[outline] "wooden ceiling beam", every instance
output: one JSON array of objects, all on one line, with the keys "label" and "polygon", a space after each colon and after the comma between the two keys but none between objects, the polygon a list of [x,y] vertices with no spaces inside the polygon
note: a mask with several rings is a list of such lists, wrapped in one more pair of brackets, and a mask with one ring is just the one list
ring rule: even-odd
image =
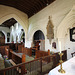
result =
[{"label": "wooden ceiling beam", "polygon": [[[34,7],[38,6],[41,10],[44,6],[43,3],[39,0],[34,1],[33,2],[36,6]],[[38,9],[38,11],[39,11],[39,10]]]},{"label": "wooden ceiling beam", "polygon": [[27,0],[26,1],[28,4],[28,6],[35,10],[36,13],[38,9],[38,7],[35,7],[34,3],[32,3]]},{"label": "wooden ceiling beam", "polygon": [[[36,5],[33,6],[38,7],[41,9],[42,7],[40,3],[39,4],[39,0],[34,1],[32,2]],[[37,9],[38,9],[38,8],[37,7]]]},{"label": "wooden ceiling beam", "polygon": [[56,0],[48,0],[49,4],[50,4]]},{"label": "wooden ceiling beam", "polygon": [[2,24],[3,27],[9,27],[9,28],[17,22],[14,18],[10,18],[12,19],[7,20],[3,23]]},{"label": "wooden ceiling beam", "polygon": [[[37,10],[33,5],[25,3],[26,4],[21,4],[21,5],[19,3],[19,6],[22,6],[24,8],[28,9],[28,11],[33,13],[37,12]],[[28,6],[26,7],[24,7],[24,5]]]},{"label": "wooden ceiling beam", "polygon": [[43,8],[39,5],[41,4],[35,4],[38,6],[34,6],[39,8],[37,9],[39,9]]},{"label": "wooden ceiling beam", "polygon": [[15,1],[11,0],[0,0],[0,4],[13,7],[23,12],[24,12],[30,16],[30,15],[34,15],[34,13],[36,13],[42,9],[47,6],[47,3],[50,4],[54,1],[56,0],[13,0]]},{"label": "wooden ceiling beam", "polygon": [[29,8],[25,8],[26,10],[24,10],[28,13],[26,14],[33,14],[34,12],[34,10],[29,9],[31,10],[27,10]]},{"label": "wooden ceiling beam", "polygon": [[[26,13],[26,14],[31,13],[32,13],[32,10],[30,13],[30,9],[28,9],[28,8],[23,6],[21,3],[21,5],[17,4],[22,7],[22,10],[19,6],[20,9],[18,10],[20,10]],[[17,7],[17,9],[18,9],[18,8]],[[25,9],[26,9],[26,10],[25,11]]]},{"label": "wooden ceiling beam", "polygon": [[43,2],[44,6],[46,6],[46,4],[45,0],[39,0]]},{"label": "wooden ceiling beam", "polygon": [[[34,11],[28,8],[23,6],[22,4],[20,5],[18,3],[19,7],[19,10],[25,12],[28,16],[29,18],[29,15],[33,13]],[[22,8],[21,10],[20,6],[22,7]],[[17,7],[17,9],[18,9],[18,8]],[[25,9],[26,9],[26,10],[25,11]]]},{"label": "wooden ceiling beam", "polygon": [[46,0],[46,4],[48,4],[52,2],[51,0],[49,1],[50,0]]},{"label": "wooden ceiling beam", "polygon": [[44,6],[43,3],[40,1],[38,1],[43,9]]}]

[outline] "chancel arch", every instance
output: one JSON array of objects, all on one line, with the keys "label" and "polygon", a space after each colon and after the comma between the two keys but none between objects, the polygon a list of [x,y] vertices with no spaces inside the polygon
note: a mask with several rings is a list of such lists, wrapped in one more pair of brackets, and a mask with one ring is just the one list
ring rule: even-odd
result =
[{"label": "chancel arch", "polygon": [[[25,42],[25,32],[23,26],[22,28],[22,24],[21,26],[20,23],[13,18],[11,18],[7,20],[1,24],[2,29],[5,28],[9,28],[8,29],[6,29],[6,31],[7,43],[11,42],[10,43],[12,42],[17,43],[23,42],[24,44]],[[9,29],[9,32],[8,30]]]},{"label": "chancel arch", "polygon": [[[21,26],[22,25],[23,26],[25,33],[26,36],[24,37],[27,38],[28,24],[28,16],[24,13],[14,8],[8,6],[0,5],[0,11],[1,9],[0,16],[0,24],[1,24],[7,20],[11,18],[13,18],[19,22]],[[5,12],[5,10],[6,10],[6,11]]]},{"label": "chancel arch", "polygon": [[[0,23],[2,23],[9,19],[13,18],[21,24],[19,25],[22,25],[24,29],[24,30],[27,34],[27,28],[23,22],[20,18],[16,18],[18,17],[14,14],[9,14],[9,15],[2,17],[1,21],[0,19],[1,22]],[[3,22],[2,20],[3,18]]]}]

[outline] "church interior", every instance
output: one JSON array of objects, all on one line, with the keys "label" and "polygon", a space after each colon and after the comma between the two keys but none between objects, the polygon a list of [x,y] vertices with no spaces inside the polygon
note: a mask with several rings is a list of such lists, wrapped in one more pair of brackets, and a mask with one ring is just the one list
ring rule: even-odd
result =
[{"label": "church interior", "polygon": [[0,0],[0,75],[63,75],[74,75],[75,73],[75,0],[13,0]]}]

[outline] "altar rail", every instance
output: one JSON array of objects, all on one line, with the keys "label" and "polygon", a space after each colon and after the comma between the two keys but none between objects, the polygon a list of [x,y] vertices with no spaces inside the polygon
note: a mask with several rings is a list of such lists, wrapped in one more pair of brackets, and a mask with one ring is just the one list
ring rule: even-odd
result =
[{"label": "altar rail", "polygon": [[[55,66],[55,56],[53,55],[52,56],[47,56],[42,58],[38,58],[38,59],[36,59],[29,62],[25,62],[17,65],[15,66],[10,67],[0,70],[0,75],[37,75],[38,74],[38,75],[42,75],[43,73],[49,72]],[[25,67],[24,66],[25,66]],[[24,68],[23,67],[24,67]]]}]

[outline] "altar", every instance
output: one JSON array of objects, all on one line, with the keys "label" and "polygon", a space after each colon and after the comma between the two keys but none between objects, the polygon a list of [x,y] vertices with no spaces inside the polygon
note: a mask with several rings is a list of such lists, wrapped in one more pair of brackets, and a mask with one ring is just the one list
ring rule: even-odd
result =
[{"label": "altar", "polygon": [[74,57],[68,60],[62,64],[62,66],[66,73],[63,74],[58,72],[59,68],[60,70],[60,65],[50,71],[48,75],[75,75],[75,55]]}]

